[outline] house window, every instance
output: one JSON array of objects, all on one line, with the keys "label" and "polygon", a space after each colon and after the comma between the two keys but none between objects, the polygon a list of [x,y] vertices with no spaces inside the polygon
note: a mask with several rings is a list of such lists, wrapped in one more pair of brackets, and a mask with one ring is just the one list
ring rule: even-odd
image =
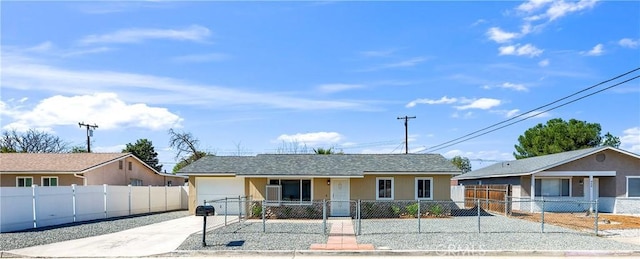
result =
[{"label": "house window", "polygon": [[41,185],[44,186],[58,186],[58,177],[42,177],[41,180]]},{"label": "house window", "polygon": [[130,181],[130,185],[133,186],[143,186],[143,181],[140,179],[131,178]]},{"label": "house window", "polygon": [[640,176],[628,176],[627,179],[627,197],[640,197]]},{"label": "house window", "polygon": [[393,200],[393,195],[394,191],[393,186],[393,178],[386,178],[378,177],[377,179],[376,177],[377,192],[376,199],[379,200]]},{"label": "house window", "polygon": [[19,187],[31,187],[33,183],[33,177],[17,177],[16,180],[16,186]]},{"label": "house window", "polygon": [[132,170],[132,162],[128,162],[128,170]]},{"label": "house window", "polygon": [[121,160],[117,161],[119,162],[119,170],[122,170],[123,168],[123,161]]},{"label": "house window", "polygon": [[172,181],[170,180],[167,182],[167,186],[172,186]]},{"label": "house window", "polygon": [[552,178],[548,179],[545,178],[541,179],[535,179],[535,197],[546,196],[553,196],[558,197],[562,196],[566,197],[570,196],[570,179],[566,178]]},{"label": "house window", "polygon": [[416,178],[416,189],[415,198],[418,199],[433,199],[432,195],[433,191],[433,178],[429,177],[424,177],[426,178]]},{"label": "house window", "polygon": [[281,190],[281,200],[287,202],[310,202],[312,197],[311,196],[311,179],[270,179],[269,185],[279,185]]}]

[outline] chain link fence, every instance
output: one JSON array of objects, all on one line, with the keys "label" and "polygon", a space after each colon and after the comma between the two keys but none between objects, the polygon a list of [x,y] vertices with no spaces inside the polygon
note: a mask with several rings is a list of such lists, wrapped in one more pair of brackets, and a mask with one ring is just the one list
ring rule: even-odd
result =
[{"label": "chain link fence", "polygon": [[328,234],[334,220],[351,220],[355,235],[366,235],[400,233],[561,233],[572,232],[598,234],[598,201],[549,199],[545,198],[535,199],[517,199],[509,197],[503,201],[483,199],[470,199],[458,201],[396,200],[385,201],[377,200],[328,201],[322,200],[299,202],[278,202],[259,200],[253,200],[249,196],[221,199],[206,202],[215,207],[217,216],[224,216],[225,227],[219,231],[238,233],[245,232],[316,234]]}]

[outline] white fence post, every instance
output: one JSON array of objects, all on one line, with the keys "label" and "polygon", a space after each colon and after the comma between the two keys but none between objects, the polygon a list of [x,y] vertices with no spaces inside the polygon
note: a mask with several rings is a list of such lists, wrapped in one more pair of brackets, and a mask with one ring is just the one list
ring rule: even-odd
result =
[{"label": "white fence post", "polygon": [[131,215],[132,213],[132,187],[129,183],[128,188],[129,186],[128,193],[128,215]]},{"label": "white fence post", "polygon": [[76,184],[73,184],[71,185],[72,189],[72,202],[73,218],[73,222],[76,222]]},{"label": "white fence post", "polygon": [[166,183],[164,187],[165,199],[165,210],[164,210],[165,212],[168,211],[168,203],[167,198],[168,200],[168,193],[167,193],[168,191]]},{"label": "white fence post", "polygon": [[150,214],[151,210],[151,185],[149,185],[148,188],[148,211]]},{"label": "white fence post", "polygon": [[36,228],[37,226],[37,193],[36,188],[37,190],[37,185],[33,185],[32,183],[32,203],[33,221],[33,227]]},{"label": "white fence post", "polygon": [[104,214],[105,218],[108,218],[107,201],[107,184],[103,184],[104,200]]}]

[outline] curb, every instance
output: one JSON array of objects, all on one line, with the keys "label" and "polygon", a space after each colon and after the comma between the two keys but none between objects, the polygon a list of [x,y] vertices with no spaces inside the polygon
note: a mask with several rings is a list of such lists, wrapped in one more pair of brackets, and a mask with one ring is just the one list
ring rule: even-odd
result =
[{"label": "curb", "polygon": [[602,250],[570,250],[566,251],[558,250],[355,250],[337,251],[311,250],[251,250],[243,251],[237,250],[229,251],[215,250],[211,251],[195,250],[179,250],[168,253],[154,255],[148,257],[196,257],[200,256],[209,257],[223,256],[227,257],[250,256],[268,257],[277,256],[291,256],[292,258],[310,256],[352,256],[350,257],[362,256],[366,257],[373,256],[382,256],[386,257],[397,256],[413,257],[418,256],[508,256],[537,256],[568,257],[566,256],[578,257],[582,256],[587,257],[616,256],[627,256],[640,257],[640,250],[622,250],[618,251]]}]

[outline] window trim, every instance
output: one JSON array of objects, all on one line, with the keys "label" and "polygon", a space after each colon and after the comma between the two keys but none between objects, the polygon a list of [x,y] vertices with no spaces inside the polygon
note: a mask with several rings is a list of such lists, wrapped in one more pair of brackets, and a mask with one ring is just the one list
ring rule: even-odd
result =
[{"label": "window trim", "polygon": [[128,170],[130,171],[134,170],[131,168],[133,168],[132,163],[130,160],[128,163]]},{"label": "window trim", "polygon": [[[17,176],[16,179],[16,187],[32,187],[34,185],[33,178],[32,176]],[[31,186],[19,186],[19,179],[31,179]],[[25,182],[26,184],[26,181]]]},{"label": "window trim", "polygon": [[[314,188],[314,179],[312,178],[302,178],[298,177],[290,178],[285,177],[281,178],[267,178],[267,184],[265,185],[276,185],[280,186],[280,200],[276,203],[280,204],[293,205],[309,205],[313,204],[314,198],[313,200]],[[283,180],[296,180],[300,181],[300,200],[298,201],[285,201],[281,198],[283,197],[282,192],[283,190],[281,182]],[[310,182],[310,199],[309,201],[305,201],[303,200],[302,191],[303,186],[302,183],[303,180],[309,180]],[[273,180],[277,180],[279,184],[273,184],[269,183]],[[275,203],[277,202],[275,201],[270,201],[270,203]]]},{"label": "window trim", "polygon": [[[375,194],[376,200],[394,200],[394,194],[395,190],[394,185],[394,177],[376,177],[375,187]],[[391,191],[391,196],[390,198],[384,197],[379,197],[379,186],[380,180],[390,180],[391,182],[391,188],[390,193]]]},{"label": "window trim", "polygon": [[[536,190],[535,195],[535,197],[573,197],[573,183],[572,178],[574,177],[535,177],[535,181],[539,180],[541,181],[540,188],[541,191],[542,189],[542,181],[543,179],[550,180],[548,179],[553,179],[561,181],[564,180],[568,180],[569,185],[568,187],[569,195],[567,196],[560,195],[556,196],[542,196],[542,190],[539,194]],[[538,187],[537,183],[536,185],[535,183],[536,188]],[[562,182],[559,183],[562,184]],[[559,191],[562,192],[562,190]]]},{"label": "window trim", "polygon": [[[53,187],[60,186],[59,183],[59,177],[57,176],[42,176],[41,179],[41,186],[51,186]],[[50,179],[49,181],[49,185],[44,185],[44,180],[45,178],[52,179],[56,179],[56,185],[50,185]]]},{"label": "window trim", "polygon": [[124,168],[124,161],[122,160],[117,161],[119,162],[119,170],[123,170]]},{"label": "window trim", "polygon": [[640,196],[629,196],[629,179],[631,178],[636,179],[640,179],[640,176],[626,176],[626,190],[625,197],[630,198],[640,198]]},{"label": "window trim", "polygon": [[[434,182],[433,177],[415,177],[414,184],[415,189],[414,191],[415,199],[418,200],[433,200],[433,192]],[[418,195],[418,181],[421,180],[430,180],[429,193],[430,194],[428,198],[419,198]]]}]

